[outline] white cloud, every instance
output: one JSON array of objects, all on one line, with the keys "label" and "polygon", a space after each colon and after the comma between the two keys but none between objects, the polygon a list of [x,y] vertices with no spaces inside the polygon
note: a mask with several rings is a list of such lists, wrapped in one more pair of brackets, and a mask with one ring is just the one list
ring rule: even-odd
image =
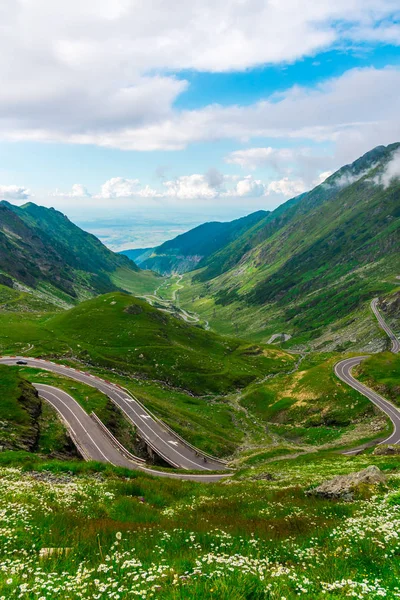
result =
[{"label": "white cloud", "polygon": [[287,148],[279,149],[271,147],[256,147],[235,151],[229,154],[225,159],[227,163],[238,165],[243,168],[253,170],[260,167],[271,166],[277,168],[284,162],[288,166],[289,161],[293,159],[299,151]]},{"label": "white cloud", "polygon": [[270,182],[267,187],[268,194],[274,193],[283,195],[288,198],[296,196],[306,191],[307,188],[302,180],[291,180],[287,177],[280,180]]},{"label": "white cloud", "polygon": [[321,173],[318,176],[313,183],[315,187],[321,184],[329,177],[333,174],[333,172],[328,170]]},{"label": "white cloud", "polygon": [[59,12],[49,0],[25,0],[21,2],[8,1],[0,7],[1,34],[0,39],[0,138],[8,140],[54,141],[141,150],[179,149],[194,141],[234,138],[245,139],[255,136],[285,137],[305,137],[335,140],[350,129],[374,137],[374,125],[388,134],[393,118],[398,128],[397,104],[398,76],[394,70],[355,72],[319,86],[315,91],[295,87],[272,99],[247,107],[210,106],[200,110],[178,111],[174,106],[176,99],[187,89],[188,83],[170,74],[189,69],[210,72],[242,70],[260,65],[292,62],[335,45],[345,49],[366,41],[399,43],[398,25],[389,19],[398,7],[398,0],[320,0],[314,3],[307,0],[197,0],[175,3],[172,18],[170,1],[160,0],[144,3],[139,0],[69,0]]},{"label": "white cloud", "polygon": [[248,176],[243,179],[238,181],[235,189],[231,191],[231,195],[236,195],[240,197],[259,197],[265,195],[266,191],[266,187],[264,183],[260,180],[255,180],[250,176]]},{"label": "white cloud", "polygon": [[[314,89],[294,87],[279,95],[249,106],[209,106],[202,109],[187,111],[173,111],[166,117],[161,117],[146,123],[139,122],[135,125],[110,128],[106,131],[94,131],[79,133],[72,133],[50,130],[11,131],[8,137],[14,141],[22,139],[60,141],[120,148],[128,150],[176,150],[185,148],[189,143],[211,141],[218,139],[238,139],[244,141],[256,137],[266,137],[280,139],[308,139],[317,142],[330,141],[335,143],[338,149],[339,162],[335,167],[347,160],[352,160],[378,143],[390,143],[400,137],[400,121],[398,109],[397,94],[400,87],[400,69],[394,68],[374,69],[354,69],[337,78],[326,81]],[[313,158],[310,154],[299,153],[298,160],[309,161]],[[284,157],[275,152],[272,157],[282,163]]]},{"label": "white cloud", "polygon": [[[224,160],[229,164],[234,164],[248,170],[256,170],[271,171],[282,177],[281,178],[283,188],[287,187],[285,183],[286,180],[293,182],[300,179],[304,181],[303,185],[309,186],[318,184],[321,169],[334,163],[334,156],[328,155],[323,151],[306,147],[280,148],[270,147],[254,147],[235,151],[230,153]],[[295,185],[291,184],[291,188],[299,188],[298,184]],[[278,186],[280,180],[275,184]]]},{"label": "white cloud", "polygon": [[24,187],[13,185],[0,185],[0,199],[7,200],[26,200],[32,195],[30,191]]},{"label": "white cloud", "polygon": [[140,181],[137,179],[125,179],[121,177],[116,177],[107,181],[102,185],[100,194],[95,197],[108,199],[117,198],[125,198],[134,197],[138,195],[139,191],[139,187]]},{"label": "white cloud", "polygon": [[333,185],[340,187],[346,187],[358,181],[368,173],[370,169],[356,173],[349,171],[345,172],[339,177],[334,180]]},{"label": "white cloud", "polygon": [[85,186],[81,184],[73,184],[71,192],[63,192],[58,189],[50,195],[53,197],[76,198],[90,198],[91,195]]},{"label": "white cloud", "polygon": [[208,180],[207,176],[199,174],[192,174],[179,177],[177,179],[164,182],[163,184],[166,189],[161,195],[167,197],[181,199],[212,199],[217,197],[219,193],[216,187],[212,186]]},{"label": "white cloud", "polygon": [[75,184],[70,193],[63,193],[58,190],[50,196],[60,198],[77,199],[85,197],[90,201],[95,202],[101,200],[140,200],[141,202],[154,200],[158,202],[178,205],[190,201],[194,203],[201,201],[248,198],[258,198],[270,196],[280,196],[289,197],[300,193],[306,189],[303,181],[286,177],[279,180],[263,181],[250,175],[243,176],[222,174],[218,171],[211,169],[205,174],[195,174],[185,175],[162,182],[161,188],[155,189],[148,185],[142,185],[139,179],[127,179],[120,177],[111,178],[102,185],[99,193],[91,195],[82,184]]},{"label": "white cloud", "polygon": [[400,149],[393,153],[391,158],[385,167],[382,173],[381,173],[374,178],[374,182],[386,188],[395,180],[400,178]]}]

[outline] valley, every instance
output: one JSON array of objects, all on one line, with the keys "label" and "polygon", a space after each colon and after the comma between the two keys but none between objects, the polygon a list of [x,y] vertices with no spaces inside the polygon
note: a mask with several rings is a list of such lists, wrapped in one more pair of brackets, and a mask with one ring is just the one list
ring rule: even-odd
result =
[{"label": "valley", "polygon": [[0,600],[400,600],[400,5],[398,1],[312,2],[305,0],[194,0],[187,2],[5,0],[0,7]]},{"label": "valley", "polygon": [[[0,496],[10,516],[12,500],[20,507],[10,530],[18,546],[30,549],[29,591],[36,594],[40,568],[47,583],[53,572],[60,588],[68,578],[72,598],[77,598],[80,559],[88,566],[86,597],[108,597],[110,579],[121,589],[121,598],[130,597],[135,576],[144,578],[138,597],[209,598],[209,578],[218,599],[290,599],[309,592],[317,599],[334,590],[337,598],[348,597],[349,590],[361,590],[359,597],[376,598],[394,588],[397,575],[375,551],[375,546],[396,557],[398,540],[371,526],[378,514],[385,532],[397,524],[400,430],[399,377],[400,369],[399,180],[384,188],[371,181],[384,173],[400,146],[378,147],[328,178],[327,182],[269,212],[261,211],[229,223],[208,222],[155,249],[116,255],[57,211],[29,203],[18,208],[4,201],[0,207]],[[317,486],[331,477],[347,475],[377,467],[378,483],[357,485],[343,496],[316,496]],[[22,523],[34,529],[39,551],[57,549],[44,562],[24,536]],[[124,546],[132,580],[131,584],[120,569],[119,542]],[[144,540],[149,536],[168,558],[168,567]],[[354,550],[361,539],[355,521],[363,531],[368,549],[361,556]],[[11,558],[3,571],[20,573]],[[367,572],[365,585],[353,574],[361,569]],[[102,563],[114,563],[108,580]],[[48,517],[37,508],[42,501],[49,507]],[[343,560],[337,536],[348,549]],[[1,584],[22,586],[19,573],[10,584]],[[59,590],[48,597],[61,598]],[[15,478],[22,482],[19,494]]]}]

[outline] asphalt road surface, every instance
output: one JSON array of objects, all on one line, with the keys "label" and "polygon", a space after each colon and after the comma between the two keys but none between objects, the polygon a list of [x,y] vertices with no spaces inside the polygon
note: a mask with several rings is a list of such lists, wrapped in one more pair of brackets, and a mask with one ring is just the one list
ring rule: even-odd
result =
[{"label": "asphalt road surface", "polygon": [[378,306],[379,298],[374,298],[371,303],[371,308],[375,315],[381,327],[389,337],[391,341],[391,351],[394,353],[400,353],[400,342],[396,335],[390,327],[386,322],[379,311]]},{"label": "asphalt road surface", "polygon": [[[400,443],[400,410],[390,402],[371,389],[361,383],[351,375],[352,368],[359,364],[368,357],[366,356],[360,356],[343,360],[335,365],[335,374],[344,382],[364,395],[388,416],[392,422],[394,427],[393,433],[386,439],[380,442],[382,444],[390,444],[394,445]],[[371,308],[375,315],[381,327],[386,333],[391,341],[391,351],[397,354],[400,350],[400,342],[390,327],[383,318],[377,307],[379,299],[376,298],[371,301]],[[366,448],[363,446],[343,453],[348,455],[357,454]]]},{"label": "asphalt road surface", "polygon": [[69,394],[53,386],[42,384],[34,384],[40,396],[55,408],[60,415],[82,455],[87,460],[112,463],[113,465],[135,470],[139,470],[154,475],[169,478],[207,482],[217,481],[227,475],[211,474],[201,474],[169,473],[148,468],[138,462],[129,459],[121,452],[100,427]]},{"label": "asphalt road surface", "polygon": [[[379,443],[390,444],[400,444],[400,410],[387,400],[374,391],[361,383],[352,376],[351,372],[353,368],[367,358],[367,356],[360,356],[343,360],[335,365],[335,374],[344,382],[365,396],[386,414],[392,422],[394,427],[393,433],[386,439]],[[358,448],[345,452],[345,454],[354,454],[365,448]]]},{"label": "asphalt road surface", "polygon": [[[183,478],[189,478],[207,480],[206,471],[226,470],[225,462],[203,454],[191,446],[161,422],[155,418],[134,398],[127,391],[113,383],[101,379],[89,373],[82,372],[53,362],[35,358],[17,357],[0,357],[0,364],[15,365],[19,359],[27,362],[27,366],[47,370],[84,383],[96,388],[105,394],[123,411],[125,415],[136,427],[140,435],[153,450],[169,464],[176,468],[204,471],[204,475]],[[75,417],[68,410],[62,414],[72,428],[77,427],[81,437],[83,430],[77,423],[77,418],[86,424],[87,433],[96,441],[99,428],[72,397],[57,388],[53,388],[51,393],[57,395],[57,400],[53,398],[53,403],[57,402],[56,408],[60,411],[63,402],[69,406]],[[95,452],[93,442],[86,436],[83,444],[91,452]],[[40,386],[40,392],[47,401],[51,397],[49,391],[44,390],[44,386]],[[210,480],[214,480],[220,476],[210,474]],[[105,452],[103,446],[101,446],[101,452]],[[100,459],[97,450],[96,459]],[[113,462],[109,455],[108,461]],[[155,473],[152,469],[148,472]],[[85,420],[82,414],[86,415]]]}]

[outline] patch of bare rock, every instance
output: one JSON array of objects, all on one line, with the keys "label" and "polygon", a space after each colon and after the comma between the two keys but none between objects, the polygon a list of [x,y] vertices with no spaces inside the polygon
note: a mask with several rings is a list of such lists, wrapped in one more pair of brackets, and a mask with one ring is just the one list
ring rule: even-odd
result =
[{"label": "patch of bare rock", "polygon": [[345,475],[339,475],[330,480],[324,482],[316,488],[306,491],[307,495],[316,496],[321,498],[334,499],[340,499],[350,501],[354,499],[354,494],[358,491],[366,486],[371,486],[383,483],[385,482],[385,476],[378,467],[372,465],[358,472]]}]

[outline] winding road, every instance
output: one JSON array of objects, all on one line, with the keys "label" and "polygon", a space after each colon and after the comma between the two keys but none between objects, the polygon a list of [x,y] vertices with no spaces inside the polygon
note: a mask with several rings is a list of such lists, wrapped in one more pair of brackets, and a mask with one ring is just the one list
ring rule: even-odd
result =
[{"label": "winding road", "polygon": [[[400,444],[400,410],[394,405],[386,399],[354,378],[351,370],[369,356],[359,356],[342,360],[335,365],[334,371],[338,378],[366,397],[389,417],[393,425],[393,431],[389,437],[379,443],[381,444],[391,444],[393,445]],[[378,298],[374,298],[371,303],[371,309],[376,317],[380,326],[388,336],[391,341],[391,351],[397,354],[400,350],[400,343],[397,337],[391,328],[384,319],[378,308]],[[358,454],[367,446],[363,446],[344,452],[345,455]]]},{"label": "winding road", "polygon": [[[73,397],[56,387],[42,384],[34,384],[40,396],[56,409],[69,431],[74,442],[86,460],[95,460],[163,477],[206,482],[214,482],[226,477],[231,473],[210,473],[210,471],[227,470],[226,462],[206,454],[195,448],[147,410],[142,404],[125,389],[118,385],[89,373],[43,359],[19,356],[0,357],[0,364],[17,365],[19,361],[23,361],[25,366],[50,371],[93,387],[105,394],[120,408],[127,418],[137,429],[140,436],[154,452],[174,468],[204,471],[200,474],[161,471],[144,466],[144,461],[130,454],[95,416],[89,416]],[[339,379],[365,396],[389,417],[393,424],[393,431],[389,437],[380,443],[391,444],[400,444],[400,410],[390,402],[354,378],[351,370],[368,357],[360,356],[342,360],[335,365],[335,373]],[[400,352],[400,342],[379,311],[377,298],[371,302],[371,308],[379,323],[390,339],[392,353]],[[359,453],[364,447],[343,452],[348,455]]]},{"label": "winding road", "polygon": [[42,369],[62,375],[94,387],[105,394],[120,408],[127,418],[137,429],[140,436],[156,454],[162,457],[169,465],[180,469],[204,471],[204,475],[200,474],[169,473],[144,467],[132,460],[126,458],[127,451],[123,454],[110,441],[109,436],[99,426],[70,395],[55,387],[36,384],[40,396],[53,405],[60,414],[68,427],[76,444],[85,458],[141,470],[156,475],[209,482],[226,477],[226,474],[212,474],[208,472],[228,469],[225,462],[210,456],[193,447],[145,409],[138,400],[129,394],[124,388],[85,372],[42,359],[17,356],[19,357],[0,357],[0,364],[16,365],[18,361],[24,361],[28,367]]},{"label": "winding road", "polygon": [[377,319],[380,326],[385,332],[388,336],[391,341],[391,351],[394,353],[400,353],[400,342],[399,340],[393,331],[383,318],[378,308],[379,298],[374,298],[371,303],[371,308],[373,312]]}]

